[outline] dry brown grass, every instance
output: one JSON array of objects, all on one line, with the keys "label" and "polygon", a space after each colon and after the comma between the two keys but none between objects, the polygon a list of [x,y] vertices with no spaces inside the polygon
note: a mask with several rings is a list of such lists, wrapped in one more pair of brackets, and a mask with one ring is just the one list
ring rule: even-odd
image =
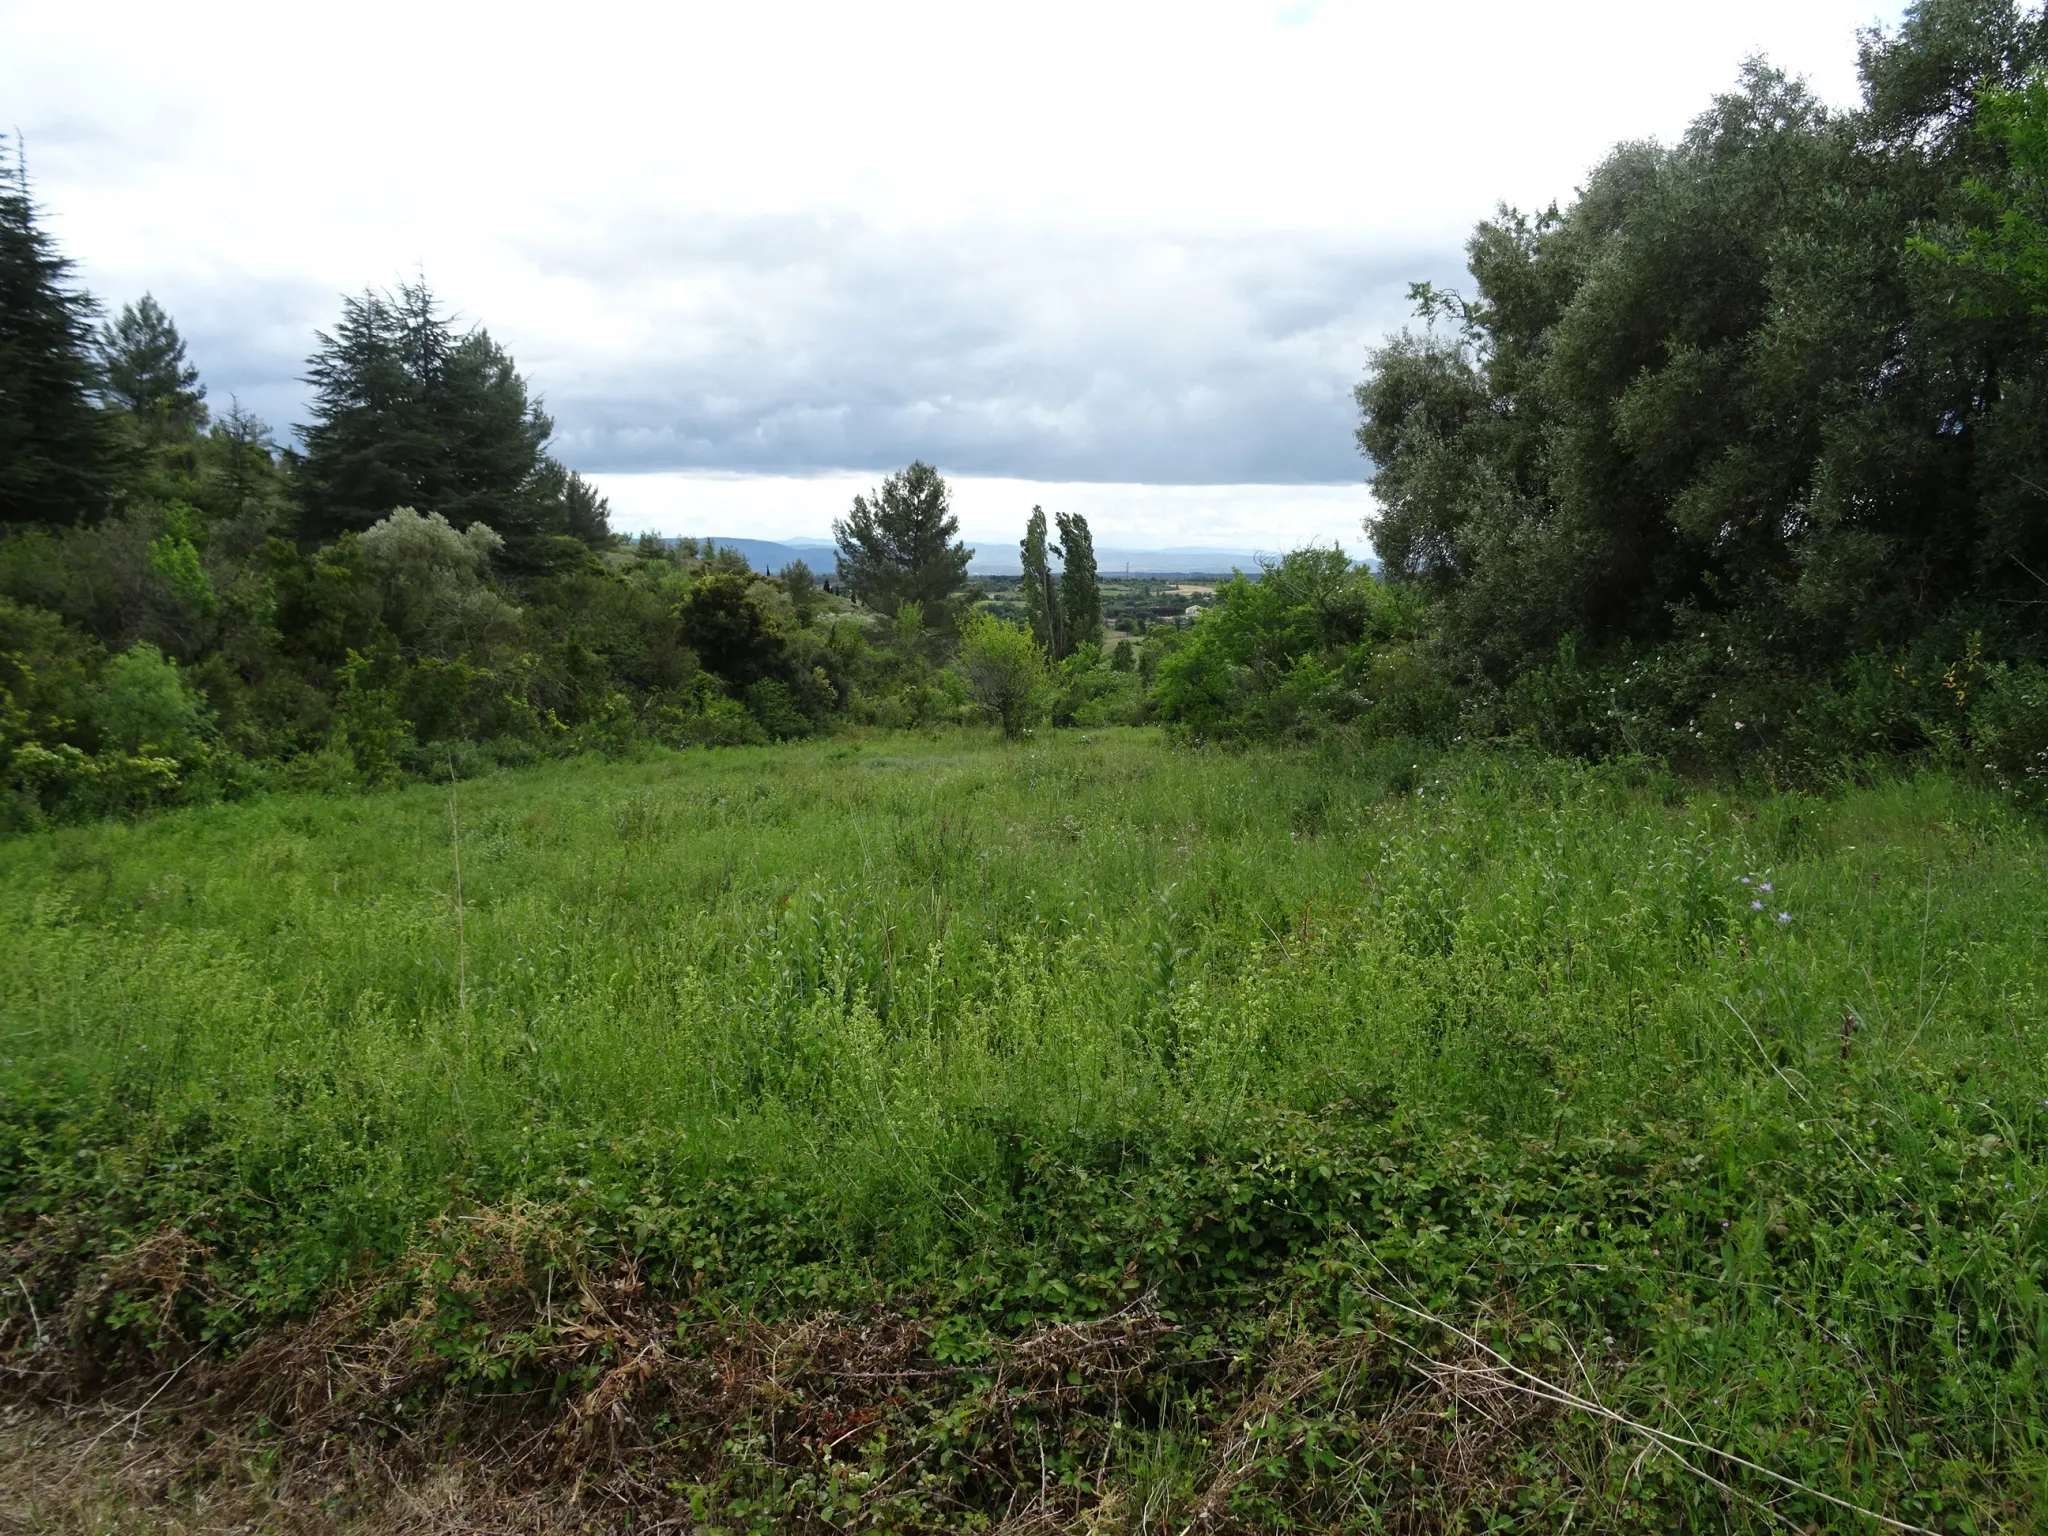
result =
[{"label": "dry brown grass", "polygon": [[469,1456],[453,1456],[403,1477],[393,1462],[373,1455],[305,1467],[262,1440],[237,1436],[229,1425],[204,1426],[186,1414],[134,1420],[127,1410],[105,1404],[68,1409],[46,1404],[17,1403],[0,1412],[0,1531],[71,1536],[245,1536],[285,1532],[323,1536],[437,1536],[486,1531],[532,1536],[562,1536],[615,1528],[612,1518],[554,1490],[539,1493],[509,1487]]},{"label": "dry brown grass", "polygon": [[[18,1319],[0,1346],[8,1406],[0,1434],[0,1530],[71,1532],[535,1532],[717,1529],[724,1492],[803,1482],[857,1486],[868,1509],[907,1495],[909,1526],[1022,1532],[1235,1532],[1240,1489],[1294,1504],[1304,1530],[1347,1516],[1348,1488],[1407,1489],[1406,1506],[1375,1505],[1383,1529],[1421,1533],[1454,1526],[1462,1510],[1496,1507],[1514,1489],[1517,1452],[1557,1436],[1557,1406],[1508,1387],[1464,1342],[1424,1356],[1382,1334],[1280,1336],[1254,1359],[1190,1359],[1174,1324],[1145,1296],[1107,1318],[1046,1324],[965,1364],[940,1357],[928,1323],[900,1308],[763,1318],[648,1285],[629,1258],[597,1263],[550,1208],[518,1207],[447,1217],[407,1265],[224,1358],[189,1337],[190,1300],[208,1287],[204,1247],[168,1231],[78,1273],[62,1316]],[[1127,1456],[1152,1430],[1161,1400],[1192,1388],[1206,1394],[1199,1452],[1173,1490],[1132,1498]],[[1348,1466],[1315,1463],[1311,1435],[1335,1431]],[[812,1507],[775,1529],[850,1529]],[[27,1239],[10,1251],[17,1273],[38,1268]],[[110,1332],[103,1317],[115,1297],[129,1323]],[[1049,1474],[1047,1447],[1081,1472]]]}]

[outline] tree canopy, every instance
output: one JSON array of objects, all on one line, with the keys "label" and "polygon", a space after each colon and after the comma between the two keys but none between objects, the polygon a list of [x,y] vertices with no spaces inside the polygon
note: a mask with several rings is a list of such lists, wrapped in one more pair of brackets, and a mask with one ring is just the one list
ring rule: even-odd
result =
[{"label": "tree canopy", "polygon": [[177,328],[152,295],[146,293],[138,300],[124,305],[118,318],[100,330],[96,342],[103,396],[115,406],[144,421],[176,431],[206,427],[210,418],[197,368],[190,363],[184,341]]},{"label": "tree canopy", "polygon": [[92,401],[97,379],[92,353],[96,304],[72,283],[72,263],[61,255],[39,224],[22,158],[0,137],[0,524],[68,524],[102,515],[116,482],[118,471],[106,422]]},{"label": "tree canopy", "polygon": [[[1102,605],[1092,538],[1085,516],[1063,512],[1054,515],[1058,541],[1049,545],[1047,519],[1042,507],[1034,506],[1021,544],[1022,595],[1028,632],[1051,661],[1061,661],[1085,647],[1099,645],[1102,627]],[[1052,560],[1060,561],[1059,573],[1052,572]]]},{"label": "tree canopy", "polygon": [[[1496,687],[1552,662],[1568,640],[1585,656],[1655,653],[1673,718],[1693,716],[1738,673],[1776,689],[1941,628],[1980,629],[2010,649],[2039,640],[2040,572],[2048,569],[2048,348],[2025,288],[2040,200],[2039,161],[2029,159],[2047,42],[2041,17],[2005,0],[1922,0],[1894,33],[1865,37],[1860,107],[1833,113],[1799,83],[1757,63],[1673,145],[1624,144],[1605,159],[1570,206],[1529,215],[1505,209],[1470,238],[1471,294],[1414,289],[1424,328],[1379,348],[1358,391],[1360,446],[1378,467],[1372,538],[1391,576],[1430,593],[1445,666]],[[2010,302],[1988,302],[1986,285],[2008,289]]]},{"label": "tree canopy", "polygon": [[1102,605],[1092,535],[1084,515],[1061,512],[1055,516],[1059,537],[1058,553],[1062,563],[1058,599],[1062,620],[1063,655],[1099,644],[1102,630]]},{"label": "tree canopy", "polygon": [[954,627],[955,598],[964,584],[972,550],[957,541],[958,521],[951,511],[949,490],[937,470],[921,460],[887,477],[871,496],[856,495],[848,517],[833,524],[839,570],[847,590],[868,606],[892,617],[903,602],[920,603],[927,624],[945,633]]},{"label": "tree canopy", "polygon": [[345,300],[342,319],[309,360],[307,381],[315,390],[311,422],[301,428],[304,446],[301,537],[316,541],[367,528],[403,504],[439,513],[459,530],[482,520],[505,538],[508,562],[532,570],[561,559],[558,539],[601,543],[608,531],[601,497],[545,453],[554,425],[506,352],[480,327],[459,334],[424,283],[412,283],[391,294],[372,291]]}]

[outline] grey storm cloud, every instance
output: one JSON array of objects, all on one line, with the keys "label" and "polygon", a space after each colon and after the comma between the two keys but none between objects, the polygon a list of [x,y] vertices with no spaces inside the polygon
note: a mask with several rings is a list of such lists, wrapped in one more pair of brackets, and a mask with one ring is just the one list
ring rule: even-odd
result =
[{"label": "grey storm cloud", "polygon": [[1406,311],[1406,283],[1449,265],[1440,251],[1394,261],[1330,236],[1069,236],[997,230],[887,232],[857,221],[795,218],[616,232],[597,242],[530,251],[537,266],[612,296],[638,296],[644,323],[605,366],[562,355],[542,367],[566,460],[595,470],[712,469],[784,472],[898,464],[920,456],[962,473],[1048,479],[1185,483],[1329,483],[1360,478],[1350,393],[1372,344]]},{"label": "grey storm cloud", "polygon": [[[1392,258],[1333,235],[1062,234],[989,228],[890,231],[850,218],[696,219],[645,223],[523,245],[519,258],[562,305],[549,315],[493,312],[423,271],[460,323],[482,323],[512,351],[556,420],[556,454],[584,471],[707,470],[801,473],[845,468],[884,469],[921,457],[961,474],[1078,481],[1316,484],[1355,482],[1367,471],[1351,442],[1356,413],[1350,395],[1371,347],[1405,319],[1409,281],[1456,271],[1442,250]],[[189,274],[156,290],[186,333],[218,405],[232,394],[286,437],[306,416],[305,364],[317,329],[332,328],[342,298],[298,277],[213,283]],[[365,274],[388,285],[411,272]]]},{"label": "grey storm cloud", "polygon": [[[591,471],[878,471],[922,454],[963,475],[1086,482],[1357,485],[1350,396],[1372,344],[1405,321],[1409,280],[1459,281],[1462,236],[1500,200],[1543,207],[1621,140],[1670,139],[1756,53],[1818,81],[1828,101],[1854,100],[1855,29],[1871,20],[1874,0],[1740,0],[1676,9],[1587,0],[1564,9],[1482,0],[1459,6],[1081,4],[604,5],[565,15],[363,0],[347,10],[229,0],[196,26],[187,9],[128,1],[0,0],[0,84],[58,236],[92,288],[114,304],[150,288],[178,319],[218,401],[234,394],[285,433],[306,417],[304,367],[314,328],[333,325],[340,293],[423,274],[453,309],[490,326],[550,402],[564,460]],[[1445,29],[1458,37],[1456,92],[1445,94]],[[531,107],[532,132],[507,131],[508,102]]]}]

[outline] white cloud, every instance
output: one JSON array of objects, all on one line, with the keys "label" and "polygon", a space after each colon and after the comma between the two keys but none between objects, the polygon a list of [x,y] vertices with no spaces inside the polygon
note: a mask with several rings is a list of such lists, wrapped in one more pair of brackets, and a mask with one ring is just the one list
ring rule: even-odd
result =
[{"label": "white cloud", "polygon": [[[966,543],[984,552],[1014,549],[1033,504],[1087,516],[1098,547],[1206,546],[1279,553],[1311,543],[1340,544],[1358,558],[1370,552],[1362,523],[1373,507],[1366,485],[1170,485],[1041,481],[1029,479],[948,475],[953,507]],[[622,531],[770,539],[830,538],[833,519],[845,517],[855,495],[873,492],[880,476],[850,473],[803,476],[652,472],[600,474],[592,478],[613,504],[613,525]]]},{"label": "white cloud", "polygon": [[915,453],[978,475],[1098,481],[1332,481],[1354,473],[1347,394],[1369,345],[1400,320],[1405,279],[1455,277],[1463,234],[1500,199],[1529,206],[1564,197],[1616,139],[1673,135],[1760,50],[1840,102],[1853,96],[1853,30],[1898,12],[1869,0],[1729,0],[1698,8],[1634,0],[1250,3],[1195,0],[675,4],[203,4],[0,0],[0,88],[54,230],[95,291],[116,302],[151,288],[181,322],[218,398],[234,391],[281,427],[303,417],[301,369],[314,327],[332,324],[341,293],[423,272],[450,302],[503,339],[556,408],[564,457],[585,467],[792,470],[900,464]]}]

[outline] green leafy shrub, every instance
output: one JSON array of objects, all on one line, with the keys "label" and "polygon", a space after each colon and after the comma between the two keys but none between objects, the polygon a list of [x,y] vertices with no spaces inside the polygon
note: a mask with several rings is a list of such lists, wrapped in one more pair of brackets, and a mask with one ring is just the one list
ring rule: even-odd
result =
[{"label": "green leafy shrub", "polygon": [[209,722],[203,705],[186,684],[177,666],[149,643],[143,641],[109,660],[100,673],[93,705],[94,723],[105,745],[129,754],[147,752],[176,757],[197,756]]},{"label": "green leafy shrub", "polygon": [[2030,806],[2048,807],[2048,667],[2029,665],[2014,667],[2000,665],[1987,672],[1970,720],[1985,769],[2009,792]]},{"label": "green leafy shrub", "polygon": [[387,652],[369,658],[350,649],[338,675],[340,685],[335,703],[334,742],[348,753],[363,784],[377,786],[396,782],[403,772],[403,755],[412,736],[390,676],[400,669],[396,656]]},{"label": "green leafy shrub", "polygon": [[714,677],[702,675],[691,688],[659,709],[657,735],[671,745],[727,746],[763,745],[770,739],[759,718],[740,701],[730,696]]},{"label": "green leafy shrub", "polygon": [[762,730],[770,740],[793,740],[812,734],[814,723],[798,706],[795,696],[787,683],[777,678],[764,678],[750,685],[745,692],[745,707],[760,724]]},{"label": "green leafy shrub", "polygon": [[[1160,718],[1202,735],[1251,736],[1310,732],[1369,714],[1381,700],[1375,693],[1374,660],[1385,647],[1410,644],[1417,635],[1422,612],[1414,597],[1386,586],[1336,548],[1301,549],[1264,568],[1256,581],[1240,574],[1218,588],[1214,601],[1185,638],[1158,658],[1150,702]],[[1389,722],[1414,712],[1407,703],[1422,685],[1421,677],[1405,671],[1378,676],[1379,694],[1400,693],[1403,700],[1386,711]],[[1451,685],[1441,676],[1432,686],[1432,697]]]},{"label": "green leafy shrub", "polygon": [[1050,687],[1050,674],[1044,652],[1026,629],[989,615],[975,613],[962,626],[960,651],[956,665],[970,701],[987,717],[1000,725],[1005,735],[1016,738],[1039,717],[1044,708]]}]

